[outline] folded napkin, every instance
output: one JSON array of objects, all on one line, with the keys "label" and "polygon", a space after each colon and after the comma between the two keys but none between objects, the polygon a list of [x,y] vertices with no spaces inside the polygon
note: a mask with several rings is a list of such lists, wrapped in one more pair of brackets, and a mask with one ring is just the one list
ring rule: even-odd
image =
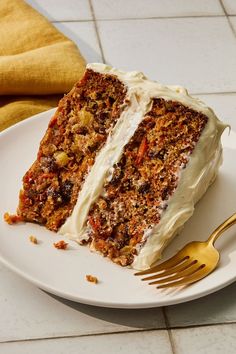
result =
[{"label": "folded napkin", "polygon": [[41,15],[22,0],[5,0],[0,2],[0,131],[15,123],[35,114],[56,106],[59,99],[63,94],[69,91],[75,82],[81,78],[85,68],[85,62],[78,49],[75,44],[61,33]]}]

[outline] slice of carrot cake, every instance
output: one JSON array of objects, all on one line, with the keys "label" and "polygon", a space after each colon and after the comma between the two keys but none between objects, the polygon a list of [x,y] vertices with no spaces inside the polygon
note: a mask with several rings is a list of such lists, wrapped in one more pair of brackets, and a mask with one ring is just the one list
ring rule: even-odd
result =
[{"label": "slice of carrot cake", "polygon": [[19,215],[26,221],[36,222],[44,225],[51,230],[57,231],[71,213],[73,209],[84,181],[100,150],[104,146],[111,131],[126,105],[127,93],[127,88],[115,75],[101,74],[91,69],[87,69],[81,81],[77,83],[71,91],[60,102],[57,111],[49,123],[47,131],[40,144],[37,159],[23,177],[23,188],[20,194],[20,201],[18,211]]},{"label": "slice of carrot cake", "polygon": [[134,72],[124,73],[103,64],[89,64],[83,78],[61,102],[41,142],[37,159],[23,178],[23,188],[20,194],[18,213],[23,220],[36,222],[82,243],[88,243],[92,249],[97,251],[123,266],[129,265],[137,269],[147,268],[161,256],[161,252],[173,236],[177,234],[194,211],[194,206],[206,191],[215,178],[222,159],[222,151],[220,137],[225,127],[217,118],[213,111],[196,98],[191,97],[184,88],[176,86],[164,86],[145,78],[142,73]]}]

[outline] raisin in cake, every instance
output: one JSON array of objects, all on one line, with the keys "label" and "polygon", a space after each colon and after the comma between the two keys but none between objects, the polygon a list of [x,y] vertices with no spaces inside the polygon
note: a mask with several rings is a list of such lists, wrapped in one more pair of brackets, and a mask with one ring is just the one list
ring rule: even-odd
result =
[{"label": "raisin in cake", "polygon": [[116,263],[124,266],[129,265],[137,269],[147,268],[161,256],[161,252],[168,243],[179,231],[192,214],[196,203],[201,198],[215,178],[222,159],[222,152],[220,137],[225,127],[217,118],[213,111],[196,98],[191,97],[184,88],[176,86],[164,86],[145,78],[142,73],[134,72],[125,73],[102,64],[89,64],[83,77],[61,101],[40,144],[37,159],[23,178],[23,188],[20,194],[18,213],[23,220],[43,224],[49,229],[56,231],[96,250]]}]

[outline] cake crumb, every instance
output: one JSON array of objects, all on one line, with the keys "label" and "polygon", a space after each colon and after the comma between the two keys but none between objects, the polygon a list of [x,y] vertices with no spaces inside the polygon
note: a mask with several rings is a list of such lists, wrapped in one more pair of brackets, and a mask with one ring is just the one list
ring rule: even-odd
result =
[{"label": "cake crumb", "polygon": [[97,277],[90,275],[86,275],[86,279],[89,283],[90,282],[97,284],[98,282],[98,281]]},{"label": "cake crumb", "polygon": [[35,243],[33,244],[38,244],[38,241],[36,237],[32,235],[30,235],[29,238],[30,242]]},{"label": "cake crumb", "polygon": [[15,214],[10,214],[7,212],[5,213],[4,214],[4,221],[8,223],[10,225],[17,223],[22,221],[22,218],[19,216]]},{"label": "cake crumb", "polygon": [[60,240],[62,241],[59,241],[55,243],[53,243],[53,244],[55,248],[64,250],[67,249],[68,243],[67,244],[64,240]]}]

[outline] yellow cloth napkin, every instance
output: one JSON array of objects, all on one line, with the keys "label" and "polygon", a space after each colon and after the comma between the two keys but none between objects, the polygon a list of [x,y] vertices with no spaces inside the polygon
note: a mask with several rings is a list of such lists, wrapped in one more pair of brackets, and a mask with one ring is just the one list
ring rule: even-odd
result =
[{"label": "yellow cloth napkin", "polygon": [[59,98],[65,93],[69,91],[75,82],[81,78],[85,68],[85,62],[78,49],[74,43],[58,31],[52,24],[36,11],[22,0],[1,0],[0,3],[0,131],[15,123],[35,114],[56,106]]}]

